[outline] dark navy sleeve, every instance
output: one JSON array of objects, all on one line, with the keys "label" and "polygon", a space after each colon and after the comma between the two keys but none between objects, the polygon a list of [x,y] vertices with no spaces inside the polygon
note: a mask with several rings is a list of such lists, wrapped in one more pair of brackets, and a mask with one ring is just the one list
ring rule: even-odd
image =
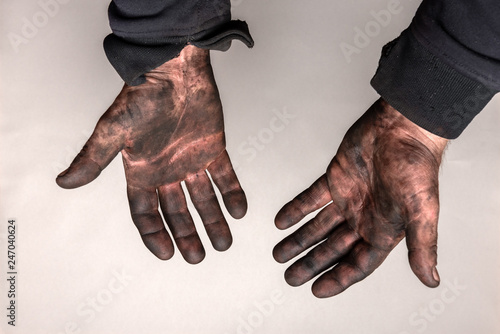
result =
[{"label": "dark navy sleeve", "polygon": [[472,120],[500,89],[500,0],[423,0],[410,26],[396,39],[383,48],[377,71],[371,82],[376,91],[391,105],[414,123],[439,136],[450,139],[457,138]]},{"label": "dark navy sleeve", "polygon": [[143,74],[150,71],[171,59],[176,57],[185,46],[189,44],[202,48],[225,51],[229,48],[233,39],[238,39],[250,47],[254,45],[246,23],[242,21],[231,21],[230,0],[113,0],[110,5],[108,11],[110,26],[113,33],[107,36],[104,41],[104,48],[109,61],[127,84],[132,85],[137,85],[144,82]]}]

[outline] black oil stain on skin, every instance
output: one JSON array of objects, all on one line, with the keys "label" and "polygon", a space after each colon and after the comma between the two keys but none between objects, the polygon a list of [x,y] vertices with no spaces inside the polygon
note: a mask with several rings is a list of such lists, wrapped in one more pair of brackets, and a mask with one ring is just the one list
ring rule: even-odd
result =
[{"label": "black oil stain on skin", "polygon": [[[165,227],[164,220],[168,225],[183,257],[190,263],[199,263],[204,257],[204,251],[186,207],[182,214],[167,212],[168,205],[164,203],[163,220],[158,210],[159,195],[172,201],[186,204],[186,198],[179,183],[195,175],[206,176],[192,182],[201,187],[196,195],[208,199],[201,205],[195,205],[203,221],[209,223],[206,228],[213,246],[220,251],[226,250],[232,243],[231,234],[215,195],[212,184],[205,171],[214,163],[218,168],[210,171],[231,214],[240,218],[246,213],[247,204],[245,195],[235,174],[225,148],[225,142],[222,106],[210,64],[209,51],[187,45],[178,57],[145,74],[145,82],[138,86],[124,86],[112,105],[101,117],[92,136],[66,172],[61,173],[56,181],[64,188],[78,187],[93,181],[104,167],[121,151],[127,184],[127,192],[132,218],[147,248],[161,260],[169,259],[174,253],[173,243]],[[192,227],[189,240],[179,236],[186,224]],[[225,173],[224,177],[217,173]]]},{"label": "black oil stain on skin", "polygon": [[[431,138],[382,100],[379,100],[349,129],[327,170],[328,190],[333,201],[314,218],[278,244],[272,254],[278,262],[295,257],[313,245],[309,255],[330,241],[335,249],[331,254],[331,261],[326,260],[330,269],[316,280],[312,288],[314,294],[319,297],[327,297],[340,293],[353,284],[365,278],[381,264],[393,248],[406,236],[410,245],[422,241],[422,248],[436,243],[437,218],[439,210],[438,191],[438,163],[446,145],[444,139]],[[301,194],[307,201],[293,200],[283,207],[276,219],[276,226],[291,226],[316,209],[307,205],[323,195],[315,193],[317,186],[313,185]],[[293,286],[302,284],[323,272],[325,259],[307,255],[286,271],[285,280]],[[434,287],[438,284],[432,274],[436,261],[431,248],[428,253],[434,256],[410,256],[411,268],[424,284]],[[325,218],[322,214],[331,205],[337,207],[341,214]],[[350,225],[354,242],[346,242],[344,224]],[[320,214],[323,220],[321,230],[316,233],[311,231]],[[295,218],[293,223],[285,222],[290,217]],[[334,254],[343,254],[340,258]],[[301,264],[306,270],[300,269]]]}]

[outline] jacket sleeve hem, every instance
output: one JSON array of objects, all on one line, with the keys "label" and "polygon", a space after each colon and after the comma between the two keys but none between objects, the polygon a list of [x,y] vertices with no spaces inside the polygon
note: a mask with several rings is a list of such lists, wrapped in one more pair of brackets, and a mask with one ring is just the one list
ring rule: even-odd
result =
[{"label": "jacket sleeve hem", "polygon": [[486,105],[490,101],[497,91],[461,73],[441,60],[420,44],[408,28],[395,40],[386,45],[383,49],[377,72],[371,81],[371,85],[389,104],[414,123],[436,135],[449,139],[457,138],[472,120]]},{"label": "jacket sleeve hem", "polygon": [[193,35],[183,36],[168,40],[164,40],[160,43],[150,40],[150,44],[134,40],[121,38],[114,34],[108,35],[104,40],[104,48],[107,58],[123,80],[129,85],[137,85],[141,84],[145,81],[144,74],[154,69],[169,60],[177,57],[184,47],[189,44],[205,49],[225,51],[229,49],[232,40],[237,39],[241,41],[248,47],[253,47],[254,42],[249,32],[246,22],[237,20],[227,22],[210,29],[205,30]]}]

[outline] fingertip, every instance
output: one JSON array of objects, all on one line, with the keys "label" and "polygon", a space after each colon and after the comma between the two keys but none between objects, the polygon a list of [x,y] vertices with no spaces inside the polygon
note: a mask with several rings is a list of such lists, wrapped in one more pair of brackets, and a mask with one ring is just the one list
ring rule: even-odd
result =
[{"label": "fingertip", "polygon": [[274,222],[276,227],[281,230],[284,230],[293,225],[294,223],[288,213],[287,207],[285,206],[278,212],[275,218]]},{"label": "fingertip", "polygon": [[164,261],[168,260],[172,258],[175,252],[173,248],[171,249],[163,249],[157,250],[159,249],[152,250],[152,249],[148,247],[149,250],[159,259],[163,261]]},{"label": "fingertip", "polygon": [[274,220],[274,222],[275,226],[280,230],[284,230],[285,228],[285,224],[282,220],[282,218],[280,214],[280,212],[279,211]]},{"label": "fingertip", "polygon": [[62,188],[65,189],[74,189],[79,187],[84,184],[80,184],[69,178],[65,177],[57,177],[56,180],[57,185]]},{"label": "fingertip", "polygon": [[64,177],[64,175],[61,175],[62,173],[56,177],[55,181],[58,186],[64,189],[70,189],[70,188],[66,181]]},{"label": "fingertip", "polygon": [[242,207],[229,211],[230,214],[233,218],[238,220],[243,218],[246,214],[247,210],[247,206],[245,205],[246,206]]},{"label": "fingertip", "polygon": [[183,256],[186,262],[192,265],[195,265],[201,263],[204,259],[206,255],[205,251],[204,250],[201,252],[197,252],[184,255],[183,253]]},{"label": "fingertip", "polygon": [[311,290],[314,296],[321,299],[332,297],[339,294],[346,290],[341,285],[334,281],[329,281],[321,279],[317,279],[313,284],[311,288]]},{"label": "fingertip", "polygon": [[165,261],[169,260],[173,257],[174,253],[175,252],[168,253],[170,252],[164,252],[166,253],[154,254],[159,260]]},{"label": "fingertip", "polygon": [[426,272],[425,274],[421,274],[420,276],[416,275],[424,285],[430,288],[435,288],[439,286],[440,284],[440,279],[439,274],[436,268],[434,267]]},{"label": "fingertip", "polygon": [[223,252],[227,250],[231,247],[233,240],[232,235],[226,222],[224,218],[220,221],[212,224],[205,225],[206,230],[212,246],[216,251]]},{"label": "fingertip", "polygon": [[214,240],[212,240],[212,245],[215,250],[221,252],[223,252],[227,250],[231,247],[233,240],[231,235],[228,236],[223,238],[217,238]]},{"label": "fingertip", "polygon": [[320,294],[314,290],[312,288],[312,292],[315,297],[319,299],[324,299],[328,297],[326,296],[324,296]]},{"label": "fingertip", "polygon": [[273,249],[272,254],[275,261],[282,264],[286,262],[287,262],[287,260],[283,253],[278,243]]},{"label": "fingertip", "polygon": [[292,267],[291,267],[287,269],[284,274],[284,278],[287,283],[288,284],[293,287],[298,287],[305,283],[293,272],[293,271]]},{"label": "fingertip", "polygon": [[182,256],[187,263],[195,265],[203,261],[206,255],[205,250],[201,242],[197,233],[195,233],[189,237],[178,238],[174,240],[176,240],[176,244]]},{"label": "fingertip", "polygon": [[69,168],[68,168],[62,172],[57,176],[55,180],[58,186],[65,189],[70,189],[70,185],[67,180],[68,180],[65,176],[68,174],[69,170]]},{"label": "fingertip", "polygon": [[230,215],[235,219],[239,219],[243,218],[246,214],[248,209],[248,205],[247,201],[246,196],[243,191],[239,193],[234,195],[231,199],[231,201],[226,201],[224,197],[224,199],[225,205]]},{"label": "fingertip", "polygon": [[313,288],[311,288],[312,293],[316,298],[323,299],[330,297],[332,297],[331,296],[325,293],[321,290]]},{"label": "fingertip", "polygon": [[420,281],[426,286],[430,288],[435,288],[439,286],[440,285],[440,281],[438,281],[433,278],[423,277],[419,277]]},{"label": "fingertip", "polygon": [[86,163],[82,163],[77,166],[71,166],[67,169],[59,174],[56,178],[56,182],[61,188],[68,189],[73,189],[82,186],[91,182],[99,176],[102,170],[101,167],[94,162],[91,161]]},{"label": "fingertip", "polygon": [[142,236],[143,241],[146,247],[159,259],[164,261],[168,260],[172,258],[175,252],[172,242],[166,230],[162,230],[155,233],[149,234]]},{"label": "fingertip", "polygon": [[168,245],[159,245],[156,243],[147,244],[145,240],[145,244],[148,249],[159,259],[163,261],[164,261],[168,260],[172,258],[175,252],[175,251],[174,247],[167,244]]},{"label": "fingertip", "polygon": [[435,288],[439,286],[440,282],[440,277],[437,268],[434,266],[425,264],[414,259],[410,259],[410,265],[413,272],[422,283],[426,286],[431,288]]}]

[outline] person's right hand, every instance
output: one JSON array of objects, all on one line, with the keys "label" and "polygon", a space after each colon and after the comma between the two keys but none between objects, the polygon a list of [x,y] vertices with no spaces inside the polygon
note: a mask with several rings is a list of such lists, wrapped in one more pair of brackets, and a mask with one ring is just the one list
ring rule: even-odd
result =
[{"label": "person's right hand", "polygon": [[309,248],[314,247],[307,254],[289,267],[285,273],[285,279],[291,286],[298,286],[321,274],[311,288],[316,297],[329,297],[340,293],[353,284],[367,277],[380,265],[395,246],[406,236],[410,266],[417,277],[428,287],[437,287],[440,279],[437,270],[437,228],[439,208],[438,189],[438,173],[442,154],[448,141],[428,132],[410,121],[384,101],[380,99],[350,128],[325,174],[311,186],[282,208],[275,218],[276,226],[281,229],[289,228],[300,221],[308,214],[325,206],[315,217],[279,243],[273,250],[274,258],[281,263],[287,262]]},{"label": "person's right hand", "polygon": [[207,171],[219,189],[228,212],[235,218],[243,218],[247,209],[246,198],[234,171],[225,148],[225,142],[222,107],[209,59],[209,51],[192,46],[186,46],[178,57],[145,74],[146,82],[138,86],[125,85],[113,104],[101,117],[91,137],[67,170],[61,173],[57,178],[58,185],[64,188],[74,188],[87,184],[96,178],[121,150],[127,183],[127,191],[132,218],[147,248],[159,258],[165,260],[171,258],[174,253],[174,247],[158,210],[160,205],[163,216],[182,255],[188,263],[197,263],[203,260],[205,252],[188,209],[180,182],[184,181],[192,201],[202,220],[213,247],[220,251],[228,250],[232,242],[232,236],[217,199]]}]

